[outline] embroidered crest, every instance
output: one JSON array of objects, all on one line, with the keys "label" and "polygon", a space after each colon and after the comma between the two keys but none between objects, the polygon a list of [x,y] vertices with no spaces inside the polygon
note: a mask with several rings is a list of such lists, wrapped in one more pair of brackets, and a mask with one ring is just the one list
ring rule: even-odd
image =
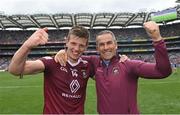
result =
[{"label": "embroidered crest", "polygon": [[83,78],[87,78],[87,75],[86,70],[81,70]]},{"label": "embroidered crest", "polygon": [[113,75],[115,75],[119,74],[119,68],[117,67],[113,67],[113,71],[112,69]]}]

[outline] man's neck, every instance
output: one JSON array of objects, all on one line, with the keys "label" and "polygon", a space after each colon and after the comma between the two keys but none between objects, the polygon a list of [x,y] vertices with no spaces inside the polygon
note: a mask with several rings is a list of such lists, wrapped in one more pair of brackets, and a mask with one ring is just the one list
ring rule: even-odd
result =
[{"label": "man's neck", "polygon": [[70,58],[68,58],[69,62],[75,64],[73,63],[77,63],[79,59],[78,60],[74,60]]},{"label": "man's neck", "polygon": [[111,60],[103,60],[104,63],[107,67],[109,65],[110,61]]}]

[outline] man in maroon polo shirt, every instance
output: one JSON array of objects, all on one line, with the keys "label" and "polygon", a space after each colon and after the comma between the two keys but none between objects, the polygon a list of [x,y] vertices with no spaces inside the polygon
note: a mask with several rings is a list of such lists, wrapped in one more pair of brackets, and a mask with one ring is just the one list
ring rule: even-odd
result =
[{"label": "man in maroon polo shirt", "polygon": [[66,41],[68,60],[67,66],[65,67],[61,66],[58,62],[57,64],[52,57],[46,57],[33,61],[27,61],[26,59],[28,55],[32,48],[39,46],[37,45],[42,45],[47,43],[48,39],[47,28],[37,30],[30,38],[28,38],[20,48],[14,55],[8,69],[10,73],[15,75],[28,74],[34,74],[44,72],[44,109],[43,114],[84,114],[84,107],[86,91],[87,81],[91,73],[90,68],[90,64],[86,61],[81,58],[80,57],[87,47],[88,43],[89,34],[88,30],[80,26],[76,26],[71,29],[68,34]]}]

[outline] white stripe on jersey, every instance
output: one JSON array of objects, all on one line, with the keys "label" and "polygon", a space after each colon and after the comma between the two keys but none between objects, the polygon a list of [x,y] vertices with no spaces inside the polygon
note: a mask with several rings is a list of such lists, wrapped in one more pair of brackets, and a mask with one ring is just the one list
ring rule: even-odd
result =
[{"label": "white stripe on jersey", "polygon": [[53,59],[53,58],[49,56],[44,56],[46,57],[42,57],[48,60],[49,59]]}]

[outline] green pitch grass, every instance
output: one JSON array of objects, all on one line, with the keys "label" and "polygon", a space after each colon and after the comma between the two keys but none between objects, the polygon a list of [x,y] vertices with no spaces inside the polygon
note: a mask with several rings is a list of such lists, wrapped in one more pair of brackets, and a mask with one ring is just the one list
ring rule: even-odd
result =
[{"label": "green pitch grass", "polygon": [[[42,113],[43,105],[43,79],[42,74],[35,75],[31,76],[26,76],[22,79],[13,76],[6,72],[1,72],[0,75],[0,114],[38,114]],[[173,73],[170,77],[164,79],[158,80],[150,80],[140,79],[139,81],[138,96],[138,100],[139,106],[141,113],[146,114],[180,114],[180,69],[177,69],[177,71]],[[97,113],[96,110],[96,92],[94,82],[93,80],[89,80],[88,85],[85,109],[85,113],[93,114]]]}]

